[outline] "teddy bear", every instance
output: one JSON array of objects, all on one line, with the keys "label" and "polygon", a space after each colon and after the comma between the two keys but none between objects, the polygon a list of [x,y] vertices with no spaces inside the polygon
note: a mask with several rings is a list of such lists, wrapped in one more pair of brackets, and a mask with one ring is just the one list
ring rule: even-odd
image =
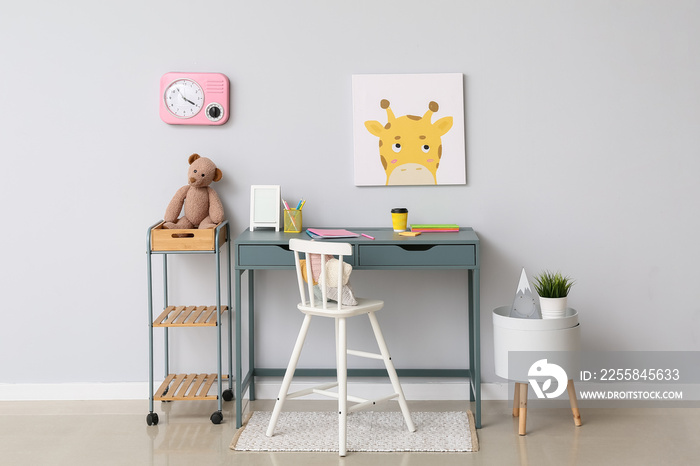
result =
[{"label": "teddy bear", "polygon": [[[216,192],[209,185],[222,179],[222,173],[211,160],[197,154],[193,154],[189,157],[188,184],[178,189],[166,209],[163,227],[170,229],[190,229],[197,228],[202,229],[213,228],[223,220],[224,215],[222,203]],[[184,215],[178,219],[184,205]]]}]

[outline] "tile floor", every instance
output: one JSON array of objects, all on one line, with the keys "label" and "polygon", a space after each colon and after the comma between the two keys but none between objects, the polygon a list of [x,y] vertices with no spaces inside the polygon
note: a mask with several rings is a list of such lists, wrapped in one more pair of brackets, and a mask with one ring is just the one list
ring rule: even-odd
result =
[{"label": "tile floor", "polygon": [[[700,455],[700,408],[684,409],[596,409],[582,410],[583,427],[575,428],[568,409],[531,409],[528,415],[528,436],[518,436],[517,419],[513,417],[507,401],[483,401],[483,428],[478,431],[481,451],[474,453],[350,453],[342,459],[335,453],[270,453],[234,452],[228,448],[235,431],[234,402],[225,403],[224,422],[214,426],[208,418],[216,408],[216,402],[187,402],[157,403],[160,425],[148,427],[145,421],[148,403],[145,401],[0,402],[0,465],[130,465],[269,465],[302,466],[325,465],[462,465],[477,464],[500,465],[685,465],[696,464]],[[409,402],[411,409],[417,411],[464,410],[464,401]],[[289,401],[285,409],[334,409],[332,401]],[[266,400],[250,403],[251,409],[272,410],[273,402]],[[385,409],[397,409],[396,404],[386,403]]]}]

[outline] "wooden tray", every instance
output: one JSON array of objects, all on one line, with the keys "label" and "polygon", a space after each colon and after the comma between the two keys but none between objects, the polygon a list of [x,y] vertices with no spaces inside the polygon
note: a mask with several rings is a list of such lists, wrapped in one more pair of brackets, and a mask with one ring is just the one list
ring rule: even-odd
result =
[{"label": "wooden tray", "polygon": [[[163,221],[151,230],[151,247],[152,251],[214,251],[216,233],[215,228],[209,229],[167,229],[163,228]],[[221,247],[226,241],[226,228],[222,228],[219,235],[219,246]]]}]

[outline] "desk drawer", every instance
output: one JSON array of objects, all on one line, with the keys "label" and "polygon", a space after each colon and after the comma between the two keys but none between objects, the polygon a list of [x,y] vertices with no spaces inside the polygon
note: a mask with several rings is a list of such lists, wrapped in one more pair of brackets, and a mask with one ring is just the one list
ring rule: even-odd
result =
[{"label": "desk drawer", "polygon": [[423,266],[427,267],[436,266],[471,266],[476,264],[475,245],[425,245],[417,244],[395,245],[363,245],[359,245],[358,266],[414,266],[418,267]]},{"label": "desk drawer", "polygon": [[238,263],[242,266],[262,267],[271,266],[294,266],[294,257],[293,252],[288,249],[288,246],[270,245],[240,245],[238,249]]}]

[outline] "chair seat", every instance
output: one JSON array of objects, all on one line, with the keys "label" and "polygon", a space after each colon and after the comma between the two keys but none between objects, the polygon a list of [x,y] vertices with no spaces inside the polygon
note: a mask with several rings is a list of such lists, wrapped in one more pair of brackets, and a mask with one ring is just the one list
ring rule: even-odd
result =
[{"label": "chair seat", "polygon": [[300,311],[306,314],[325,317],[350,317],[360,315],[369,312],[375,312],[383,308],[384,304],[384,301],[374,299],[356,298],[358,305],[348,306],[343,305],[339,311],[335,303],[324,309],[321,302],[313,307],[300,303],[297,306]]}]

